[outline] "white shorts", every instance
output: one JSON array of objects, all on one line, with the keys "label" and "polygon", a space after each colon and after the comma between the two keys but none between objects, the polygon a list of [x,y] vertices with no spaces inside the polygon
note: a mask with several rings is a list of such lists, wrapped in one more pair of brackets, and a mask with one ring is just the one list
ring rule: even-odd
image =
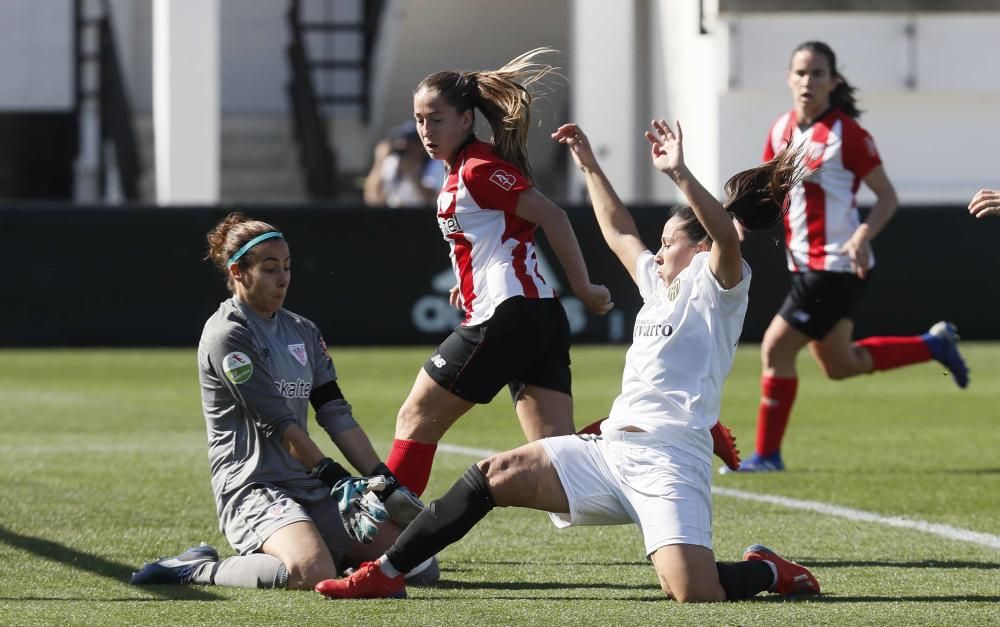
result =
[{"label": "white shorts", "polygon": [[642,532],[647,557],[664,545],[689,544],[712,548],[711,463],[681,449],[657,443],[649,433],[613,431],[599,436],[562,436],[540,440],[556,470],[567,496],[571,512],[550,515],[557,527],[576,525],[606,525],[636,523]]}]

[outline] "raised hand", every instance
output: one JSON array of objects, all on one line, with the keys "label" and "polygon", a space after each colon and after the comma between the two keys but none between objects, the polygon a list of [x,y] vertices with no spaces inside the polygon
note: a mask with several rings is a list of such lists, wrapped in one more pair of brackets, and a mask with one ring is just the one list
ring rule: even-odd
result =
[{"label": "raised hand", "polygon": [[970,213],[979,219],[988,216],[1000,216],[1000,190],[982,189],[974,196],[968,207]]},{"label": "raised hand", "polygon": [[567,123],[559,127],[556,131],[551,134],[552,138],[560,143],[568,146],[573,159],[577,166],[582,170],[594,169],[598,166],[597,161],[587,137],[577,125],[572,123]]},{"label": "raised hand", "polygon": [[651,121],[652,131],[645,131],[645,137],[651,142],[651,156],[654,167],[668,175],[672,175],[684,167],[683,144],[683,132],[679,121],[676,122],[677,130],[676,135],[663,119],[655,119]]}]

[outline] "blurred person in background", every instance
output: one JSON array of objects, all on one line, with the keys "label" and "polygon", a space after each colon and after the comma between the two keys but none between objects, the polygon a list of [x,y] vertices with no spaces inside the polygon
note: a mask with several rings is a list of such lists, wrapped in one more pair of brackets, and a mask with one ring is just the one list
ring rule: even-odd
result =
[{"label": "blurred person in background", "polygon": [[445,172],[443,162],[430,159],[422,144],[414,121],[407,121],[394,129],[387,137],[376,144],[372,166],[364,182],[364,203],[371,207],[424,207],[433,205],[443,183]]},{"label": "blurred person in background", "polygon": [[[789,210],[784,222],[787,262],[792,275],[792,289],[765,332],[761,348],[763,367],[755,453],[739,467],[739,472],[779,471],[785,468],[780,449],[798,387],[796,360],[799,352],[807,345],[828,378],[837,380],[936,359],[949,370],[959,388],[968,384],[968,370],[958,350],[956,327],[947,321],[934,324],[926,334],[902,337],[870,337],[854,342],[854,313],[875,263],[870,242],[882,231],[897,209],[897,197],[870,134],[856,122],[861,113],[855,100],[855,89],[838,70],[834,51],[824,42],[810,41],[799,45],[792,53],[787,80],[794,108],[778,118],[768,133],[762,160],[768,161],[788,146],[803,148],[802,165],[810,174],[789,194]],[[876,201],[863,223],[854,196],[862,181],[875,195]]]},{"label": "blurred person in background", "polygon": [[[423,147],[432,159],[444,162],[448,176],[437,200],[437,223],[448,246],[457,283],[450,293],[451,304],[463,310],[464,320],[424,364],[397,416],[395,440],[386,462],[402,483],[419,495],[427,487],[437,443],[453,423],[478,403],[489,403],[504,386],[510,387],[517,416],[528,440],[574,432],[570,364],[570,332],[566,315],[556,293],[541,274],[536,254],[535,231],[540,226],[565,272],[570,287],[589,312],[603,315],[613,307],[607,288],[590,282],[588,271],[566,213],[535,188],[526,145],[534,87],[557,68],[535,61],[550,49],[536,49],[518,57],[496,71],[439,71],[421,80],[414,92],[414,117]],[[477,110],[493,131],[490,141],[479,140],[474,133]]]},{"label": "blurred person in background", "polygon": [[583,132],[574,124],[563,125],[552,136],[570,147],[575,162],[583,170],[599,226],[606,242],[632,277],[643,299],[623,373],[621,394],[616,398],[601,435],[568,435],[546,438],[473,464],[448,492],[422,512],[378,561],[364,564],[347,578],[322,581],[316,588],[322,595],[339,599],[405,596],[404,572],[464,536],[495,507],[526,507],[550,512],[556,526],[636,524],[664,594],[680,602],[743,600],[766,590],[779,594],[820,593],[819,583],[809,570],[758,544],[747,548],[740,563],[717,562],[712,548],[711,425],[718,420],[724,380],[731,369],[748,304],[751,269],[743,259],[734,219],[749,229],[768,228],[781,219],[783,199],[800,173],[793,150],[729,179],[725,207],[704,188],[685,165],[680,124],[676,134],[660,119],[647,134],[654,166],[672,179],[691,205],[675,208],[663,228],[660,247],[655,254],[644,246],[633,219],[604,175]]},{"label": "blurred person in background", "polygon": [[[275,226],[233,212],[208,232],[208,259],[224,274],[231,295],[206,322],[197,351],[202,402],[208,437],[210,470],[220,529],[238,555],[222,560],[214,548],[203,544],[177,556],[151,562],[132,575],[131,584],[205,584],[257,588],[311,589],[316,583],[380,554],[398,534],[399,527],[389,522],[377,528],[390,512],[393,523],[407,524],[423,507],[417,498],[401,487],[377,455],[339,387],[335,368],[316,324],[283,308],[291,276],[291,257],[287,241]],[[369,517],[367,529],[346,528],[331,489],[349,484],[351,473],[323,453],[306,429],[309,403],[314,407],[316,420],[351,465],[363,475],[384,477],[385,488],[378,496],[387,508],[386,515]],[[436,571],[436,563],[430,562],[425,567]]]},{"label": "blurred person in background", "polygon": [[969,212],[977,218],[980,218],[992,215],[995,216],[1000,216],[1000,190],[986,189],[982,189],[974,196],[969,205]]}]

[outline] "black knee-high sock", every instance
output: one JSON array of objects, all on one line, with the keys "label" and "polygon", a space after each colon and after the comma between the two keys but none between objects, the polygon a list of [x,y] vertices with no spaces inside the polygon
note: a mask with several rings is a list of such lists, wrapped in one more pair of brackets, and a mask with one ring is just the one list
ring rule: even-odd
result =
[{"label": "black knee-high sock", "polygon": [[717,568],[721,584],[726,593],[727,600],[738,600],[750,598],[761,592],[770,588],[774,582],[774,575],[769,565],[762,561],[752,560],[734,563],[723,563],[717,562]]},{"label": "black knee-high sock", "polygon": [[447,546],[459,540],[495,506],[486,478],[477,466],[473,464],[445,495],[434,501],[406,528],[386,554],[389,562],[400,572],[406,573]]}]

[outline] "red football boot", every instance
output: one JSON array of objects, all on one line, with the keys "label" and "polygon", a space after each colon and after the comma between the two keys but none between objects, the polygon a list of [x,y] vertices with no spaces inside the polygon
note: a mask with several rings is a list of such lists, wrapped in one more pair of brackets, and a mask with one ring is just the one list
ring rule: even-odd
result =
[{"label": "red football boot", "polygon": [[713,453],[721,459],[730,470],[735,471],[740,467],[741,462],[740,453],[736,445],[735,438],[730,430],[719,421],[713,426],[710,431],[713,441]]},{"label": "red football boot", "polygon": [[363,562],[350,576],[339,579],[329,579],[319,582],[315,587],[315,591],[331,599],[405,598],[407,593],[403,576],[392,578],[385,575],[380,568],[378,562]]},{"label": "red football boot", "polygon": [[763,545],[755,544],[746,548],[743,557],[743,561],[754,560],[772,562],[777,572],[777,580],[769,591],[781,595],[806,594],[820,594],[820,586],[814,575],[806,568],[794,562],[785,559]]}]

